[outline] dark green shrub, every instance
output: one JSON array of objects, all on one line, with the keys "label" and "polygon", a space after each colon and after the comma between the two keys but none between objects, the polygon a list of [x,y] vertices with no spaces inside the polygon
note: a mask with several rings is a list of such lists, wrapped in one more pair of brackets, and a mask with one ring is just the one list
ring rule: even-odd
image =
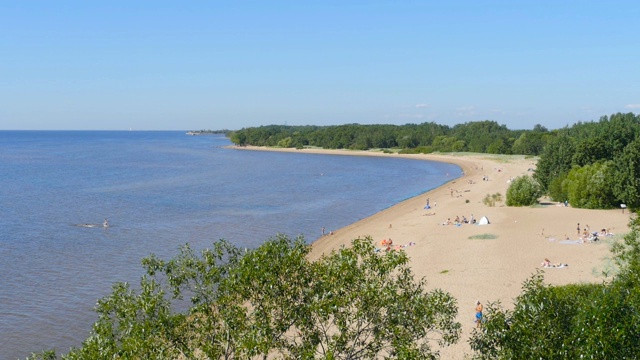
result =
[{"label": "dark green shrub", "polygon": [[526,175],[515,178],[509,187],[506,194],[507,201],[506,202],[507,206],[530,206],[536,204],[538,199],[542,194],[541,188],[537,181],[529,176]]}]

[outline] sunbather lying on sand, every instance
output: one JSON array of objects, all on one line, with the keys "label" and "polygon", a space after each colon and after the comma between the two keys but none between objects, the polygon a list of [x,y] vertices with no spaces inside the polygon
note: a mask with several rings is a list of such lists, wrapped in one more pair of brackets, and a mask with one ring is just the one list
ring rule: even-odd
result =
[{"label": "sunbather lying on sand", "polygon": [[542,267],[547,268],[561,268],[568,267],[569,265],[565,263],[552,264],[550,260],[547,258],[545,258],[543,262],[541,264]]}]

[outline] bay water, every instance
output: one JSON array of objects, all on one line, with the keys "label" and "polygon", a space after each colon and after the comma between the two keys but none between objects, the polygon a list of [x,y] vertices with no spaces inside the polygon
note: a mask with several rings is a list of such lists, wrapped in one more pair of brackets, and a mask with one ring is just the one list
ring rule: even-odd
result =
[{"label": "bay water", "polygon": [[[243,151],[226,147],[232,143],[222,135],[188,136],[181,131],[0,131],[0,359],[22,359],[33,353],[54,348],[59,354],[81,345],[97,316],[93,309],[98,299],[110,293],[112,284],[119,281],[137,284],[143,271],[139,261],[152,253],[166,259],[176,255],[180,246],[187,243],[196,249],[202,249],[223,238],[240,247],[255,247],[280,232],[294,237],[302,234],[309,243],[321,236],[321,229],[335,230],[441,185],[460,174],[460,168],[452,164],[387,157],[368,157],[256,151]],[[106,219],[110,227],[101,226]]]}]

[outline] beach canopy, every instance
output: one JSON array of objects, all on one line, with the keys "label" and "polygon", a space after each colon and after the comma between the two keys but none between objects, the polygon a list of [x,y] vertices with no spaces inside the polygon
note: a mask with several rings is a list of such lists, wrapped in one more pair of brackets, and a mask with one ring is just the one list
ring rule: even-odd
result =
[{"label": "beach canopy", "polygon": [[485,225],[490,224],[490,223],[487,217],[485,216],[484,216],[478,221],[478,225]]}]

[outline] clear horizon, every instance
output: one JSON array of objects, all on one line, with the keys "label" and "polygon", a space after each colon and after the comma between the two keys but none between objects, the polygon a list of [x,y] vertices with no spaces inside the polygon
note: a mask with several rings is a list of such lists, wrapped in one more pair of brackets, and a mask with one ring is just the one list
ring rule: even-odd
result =
[{"label": "clear horizon", "polygon": [[340,2],[332,0],[316,3],[279,0],[275,2],[241,1],[222,3],[127,2],[118,0],[107,2],[64,1],[55,3],[32,1],[0,4],[0,130],[229,130],[272,124],[288,125],[395,124],[434,122],[447,126],[490,119],[511,129],[532,129],[537,123],[553,130],[617,113],[640,112],[640,74],[637,70],[640,40],[636,26],[640,13],[640,3],[629,1],[520,1],[516,2],[366,1]]}]

